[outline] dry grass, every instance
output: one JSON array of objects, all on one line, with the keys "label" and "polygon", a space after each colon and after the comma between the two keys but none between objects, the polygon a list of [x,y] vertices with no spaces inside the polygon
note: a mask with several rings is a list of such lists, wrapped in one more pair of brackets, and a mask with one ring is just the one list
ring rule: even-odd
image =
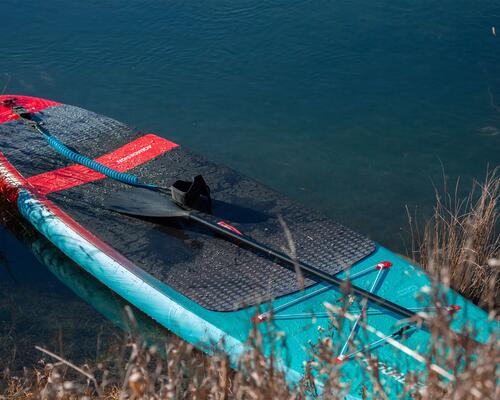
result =
[{"label": "dry grass", "polygon": [[[88,365],[80,367],[45,349],[39,348],[52,362],[41,361],[39,365],[32,369],[25,369],[23,377],[10,376],[8,371],[4,372],[3,380],[6,384],[2,396],[7,399],[69,399],[85,397],[93,399],[229,399],[262,399],[277,398],[290,400],[304,398],[304,390],[291,388],[287,382],[284,375],[274,363],[275,355],[267,358],[262,351],[263,336],[256,328],[249,337],[251,350],[242,357],[237,370],[232,369],[227,355],[218,351],[211,357],[205,356],[189,344],[175,337],[171,338],[164,348],[150,347],[138,336],[130,337],[125,349],[127,356],[126,361],[113,371],[107,370],[105,365],[100,364],[91,369]],[[129,308],[129,314],[133,325],[133,316]]]},{"label": "dry grass", "polygon": [[[124,350],[127,356],[121,364],[108,370],[104,364],[76,366],[58,356],[43,349],[45,357],[36,367],[25,370],[22,376],[11,376],[6,370],[3,377],[4,389],[0,384],[0,398],[11,399],[75,399],[79,398],[117,400],[122,399],[212,399],[216,400],[243,399],[263,400],[268,399],[290,400],[311,398],[316,393],[313,373],[325,377],[322,399],[343,399],[349,387],[340,381],[340,367],[333,361],[338,353],[337,345],[326,335],[313,345],[313,356],[303,381],[300,385],[292,386],[286,380],[284,375],[274,362],[276,354],[266,357],[262,350],[263,337],[259,330],[254,330],[249,340],[251,348],[241,359],[238,369],[230,368],[228,357],[223,352],[207,357],[185,342],[177,338],[171,338],[164,348],[150,347],[138,337],[130,337]],[[500,355],[498,337],[492,337],[486,345],[478,346],[471,341],[467,343],[457,341],[457,336],[450,333],[448,315],[439,315],[431,322],[433,342],[431,354],[425,361],[430,372],[425,382],[425,387],[416,392],[415,385],[422,377],[408,376],[403,389],[396,398],[435,399],[445,400],[464,399],[496,399],[500,394],[497,384]],[[364,362],[367,379],[371,380],[373,391],[365,394],[366,398],[392,399],[396,397],[383,387],[376,357],[368,356]],[[439,373],[432,373],[432,365],[440,365],[445,371],[452,371],[452,379],[444,382]],[[342,314],[342,310],[335,310],[337,314]]]},{"label": "dry grass", "polygon": [[458,195],[458,180],[454,192],[450,194],[445,186],[443,195],[436,191],[436,203],[433,216],[426,225],[422,233],[413,218],[409,215],[412,238],[412,257],[437,280],[454,289],[466,297],[485,308],[491,309],[500,306],[500,288],[498,276],[500,269],[500,237],[497,231],[499,219],[500,181],[499,170],[495,169],[486,176],[484,183],[474,181],[469,195],[462,200]]},{"label": "dry grass", "polygon": [[[273,399],[294,400],[314,397],[316,393],[315,376],[324,377],[323,397],[330,399],[342,398],[350,387],[340,380],[340,371],[334,355],[338,353],[338,343],[333,342],[327,332],[311,345],[311,360],[306,367],[305,379],[298,385],[290,385],[277,364],[278,354],[264,355],[263,346],[264,341],[280,341],[279,333],[270,329],[264,334],[255,326],[248,341],[249,351],[241,358],[238,369],[232,369],[227,356],[219,351],[208,357],[180,339],[170,337],[163,348],[148,346],[139,335],[132,335],[120,351],[125,357],[116,357],[113,365],[102,364],[78,366],[41,348],[43,359],[38,365],[25,369],[21,376],[14,376],[6,369],[0,381],[0,399],[73,399],[80,398],[117,400],[122,399],[249,399],[256,400]],[[495,232],[498,216],[499,177],[496,171],[489,174],[483,184],[474,181],[471,195],[461,202],[454,196],[438,196],[434,215],[420,235],[413,223],[413,255],[430,273],[433,279],[433,287],[430,294],[436,305],[443,304],[443,284],[451,286],[484,306],[490,305],[490,318],[496,318],[493,305],[498,304],[498,261],[499,239]],[[498,334],[492,334],[487,343],[480,345],[466,337],[474,337],[476,332],[467,331],[458,336],[450,330],[451,318],[448,312],[442,311],[430,317],[431,351],[422,359],[429,373],[423,385],[416,391],[416,383],[422,376],[408,376],[399,398],[432,399],[448,400],[457,399],[500,399],[499,379],[500,351]],[[365,373],[373,388],[371,392],[364,391],[365,398],[395,398],[382,385],[376,358],[368,354],[362,361]],[[332,329],[340,329],[348,316],[346,303],[342,309],[330,307]],[[442,374],[449,374],[449,379],[442,380]],[[129,310],[129,318],[134,326],[133,316]],[[112,354],[118,354],[117,349],[111,349]],[[371,328],[363,324],[362,329],[367,330]]]}]

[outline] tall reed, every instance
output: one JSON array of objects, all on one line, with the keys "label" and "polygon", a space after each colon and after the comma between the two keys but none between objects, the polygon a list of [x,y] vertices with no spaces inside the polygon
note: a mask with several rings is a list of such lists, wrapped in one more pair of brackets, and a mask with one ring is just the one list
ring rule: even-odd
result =
[{"label": "tall reed", "polygon": [[473,181],[469,195],[461,199],[458,194],[459,180],[453,192],[449,193],[445,185],[443,192],[436,191],[436,202],[433,215],[421,232],[415,218],[408,213],[410,222],[412,241],[412,257],[436,279],[453,288],[467,298],[485,308],[492,309],[500,306],[500,237],[498,233],[500,190],[499,168],[487,174],[484,182]]}]

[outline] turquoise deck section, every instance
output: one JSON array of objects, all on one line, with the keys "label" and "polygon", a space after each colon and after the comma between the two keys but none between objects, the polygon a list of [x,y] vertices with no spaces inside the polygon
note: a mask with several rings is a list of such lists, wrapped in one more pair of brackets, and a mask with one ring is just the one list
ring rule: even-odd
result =
[{"label": "turquoise deck section", "polygon": [[[69,227],[43,204],[23,189],[19,195],[18,206],[22,214],[45,236],[75,262],[119,295],[177,335],[209,354],[217,347],[221,348],[230,355],[233,366],[237,365],[238,359],[245,350],[245,344],[252,325],[251,319],[258,311],[253,307],[233,312],[213,312],[200,306],[138,268],[128,269],[104,253]],[[351,330],[352,322],[344,320],[340,329],[329,330],[330,320],[325,314],[324,302],[340,306],[341,292],[334,287],[312,296],[326,284],[317,284],[303,291],[274,300],[271,307],[278,310],[272,325],[261,323],[260,328],[264,332],[270,329],[284,334],[281,342],[266,342],[266,351],[273,349],[279,352],[282,366],[290,381],[296,384],[301,378],[304,364],[309,358],[310,344],[327,335],[333,340],[335,351],[340,351]],[[368,268],[368,272],[352,281],[357,285],[369,290],[378,271],[374,267],[378,262],[389,261],[394,265],[381,274],[381,280],[375,290],[377,294],[406,307],[423,307],[430,303],[425,290],[430,284],[428,277],[416,266],[379,245],[374,253],[338,276],[343,278],[348,273],[353,275]],[[383,384],[393,397],[400,393],[408,372],[426,374],[427,366],[386,343],[371,350],[379,359],[378,367]],[[476,328],[478,340],[486,340],[491,331],[498,331],[498,323],[489,323],[484,312],[449,289],[446,294],[449,304],[456,304],[463,308],[454,316],[453,327],[459,329],[467,326]],[[349,386],[346,390],[346,398],[360,398],[363,385],[370,391],[370,381],[366,373],[365,356],[356,360],[347,361],[340,366],[343,379]],[[398,330],[399,317],[384,310],[380,315],[368,315],[368,323],[386,335]],[[430,336],[424,329],[415,331],[401,343],[420,354],[427,355]],[[367,344],[378,340],[376,336],[363,330],[358,332],[355,338]],[[362,345],[355,342],[346,352],[349,353]],[[265,312],[271,305],[265,304],[259,312]],[[377,312],[381,309],[371,305],[369,311]],[[321,377],[318,377],[318,390],[322,390]],[[305,296],[304,300],[289,304]],[[291,305],[283,309],[279,308],[285,304]]]}]

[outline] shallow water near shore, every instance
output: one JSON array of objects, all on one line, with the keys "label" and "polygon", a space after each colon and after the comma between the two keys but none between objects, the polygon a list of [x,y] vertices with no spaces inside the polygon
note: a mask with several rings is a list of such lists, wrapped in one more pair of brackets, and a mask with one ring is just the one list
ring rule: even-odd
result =
[{"label": "shallow water near shore", "polygon": [[[463,3],[408,2],[269,1],[264,4],[249,1],[183,2],[157,3],[146,1],[85,2],[77,4],[59,1],[35,2],[2,1],[3,44],[0,48],[0,92],[38,96],[86,108],[168,138],[246,174],[324,213],[396,251],[404,252],[407,223],[404,206],[429,214],[434,203],[434,186],[442,187],[443,175],[452,182],[459,177],[463,185],[459,191],[465,194],[472,178],[482,178],[488,169],[500,164],[500,37],[495,35],[500,25],[499,2]],[[0,325],[3,350],[16,348],[16,361],[35,360],[34,344],[45,345],[81,361],[98,350],[97,337],[101,331],[121,341],[118,329],[52,274],[6,227],[0,230]]]}]

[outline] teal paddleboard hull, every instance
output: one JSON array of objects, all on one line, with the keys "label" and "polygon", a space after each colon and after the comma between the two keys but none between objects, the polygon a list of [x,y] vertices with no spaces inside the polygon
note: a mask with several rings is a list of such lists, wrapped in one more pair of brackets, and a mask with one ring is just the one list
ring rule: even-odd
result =
[{"label": "teal paddleboard hull", "polygon": [[[225,241],[191,226],[180,225],[161,227],[154,221],[139,222],[104,209],[99,202],[92,203],[124,185],[64,159],[26,127],[7,109],[0,109],[0,176],[2,193],[15,203],[23,217],[74,262],[128,302],[183,339],[210,355],[215,349],[227,352],[234,368],[247,349],[249,334],[255,324],[264,334],[265,352],[276,351],[279,366],[293,385],[299,383],[319,341],[332,344],[332,360],[344,385],[346,398],[361,398],[364,392],[373,390],[370,375],[374,365],[385,391],[394,399],[402,393],[410,375],[418,375],[422,383],[413,384],[413,391],[423,388],[429,365],[426,360],[432,346],[430,334],[382,307],[369,303],[365,313],[370,330],[357,320],[365,302],[353,298],[349,319],[338,310],[345,305],[345,296],[339,288],[307,278],[304,290],[294,287],[291,275],[280,275],[282,267]],[[178,169],[183,176],[199,168],[216,182],[212,197],[221,199],[217,209],[226,218],[217,222],[232,229],[267,239],[269,229],[277,228],[269,237],[269,245],[273,244],[273,235],[285,236],[272,213],[281,206],[297,236],[305,238],[315,234],[314,224],[333,234],[300,247],[305,257],[325,264],[324,269],[333,268],[337,278],[351,277],[353,284],[409,309],[433,314],[435,305],[430,296],[431,280],[418,266],[382,247],[318,216],[295,226],[292,217],[301,215],[302,209],[277,195],[272,205],[251,199],[257,193],[268,193],[267,189],[235,173],[181,152],[178,145],[156,135],[135,133],[124,141],[121,136],[108,135],[109,143],[104,144],[104,132],[110,127],[125,129],[116,122],[78,108],[40,99],[18,96],[0,96],[0,101],[15,97],[27,109],[54,129],[60,140],[110,167],[139,174],[142,179],[159,179],[154,172],[162,169],[158,165],[169,165],[169,181],[177,176],[171,165],[192,165],[194,169]],[[438,306],[447,309],[452,329],[459,331],[474,327],[477,341],[486,341],[490,333],[498,331],[497,323],[488,321],[486,313],[451,290],[442,289],[444,300]],[[244,282],[260,274],[260,269],[274,271],[254,291]],[[67,135],[84,116],[86,125],[81,137],[71,138]],[[237,212],[254,214],[255,218],[248,221],[234,217],[234,204],[242,201]],[[325,376],[316,373],[318,392],[329,385]],[[38,148],[29,155],[20,151],[33,142]],[[241,280],[227,276],[232,267],[237,274],[250,277]],[[442,380],[450,379],[449,371],[442,370]],[[46,161],[26,160],[21,157],[39,158]],[[370,357],[376,357],[376,364],[370,364]],[[343,258],[336,252],[341,247]]]}]

